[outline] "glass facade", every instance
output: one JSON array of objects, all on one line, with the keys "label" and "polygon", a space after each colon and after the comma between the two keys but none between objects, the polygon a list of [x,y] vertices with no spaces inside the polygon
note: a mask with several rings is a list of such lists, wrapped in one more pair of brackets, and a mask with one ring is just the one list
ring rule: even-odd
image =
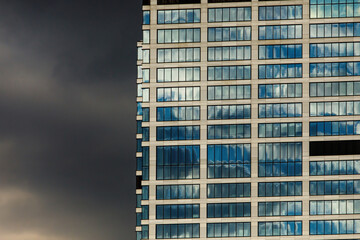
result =
[{"label": "glass facade", "polygon": [[360,20],[360,0],[290,0],[284,1],[264,0],[144,0],[142,8],[142,40],[137,44],[136,89],[136,179],[136,240],[163,239],[250,239],[271,239],[360,240]]}]

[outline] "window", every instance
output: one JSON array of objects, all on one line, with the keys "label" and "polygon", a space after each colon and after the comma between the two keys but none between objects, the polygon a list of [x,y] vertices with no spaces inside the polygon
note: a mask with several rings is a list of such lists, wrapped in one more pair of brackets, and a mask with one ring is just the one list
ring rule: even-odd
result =
[{"label": "window", "polygon": [[360,101],[349,101],[345,102],[314,102],[310,103],[310,115],[311,117],[320,116],[345,116],[356,115],[360,115]]},{"label": "window", "polygon": [[199,199],[200,197],[200,185],[196,184],[198,185],[157,185],[156,188],[156,199],[159,200],[183,199]]},{"label": "window", "polygon": [[149,226],[147,225],[143,225],[141,226],[142,230],[141,235],[141,239],[148,239],[149,237]]},{"label": "window", "polygon": [[231,61],[246,60],[250,60],[251,58],[251,46],[236,46],[232,47],[208,47],[208,61]]},{"label": "window", "polygon": [[208,81],[232,80],[250,80],[251,78],[251,66],[249,65],[245,66],[241,66],[237,65],[239,66],[226,66],[208,67]]},{"label": "window", "polygon": [[212,8],[208,9],[208,22],[236,22],[247,21],[251,21],[251,7],[240,7],[236,8]]},{"label": "window", "polygon": [[340,140],[336,141],[311,141],[310,144],[310,156],[322,156],[341,155],[353,155],[360,154],[360,141],[358,140]]},{"label": "window", "polygon": [[180,219],[199,218],[200,216],[200,205],[198,204],[181,204],[177,205],[173,204],[174,205],[157,205],[156,208],[156,219]]},{"label": "window", "polygon": [[310,215],[325,215],[354,214],[360,214],[360,200],[331,200],[323,201],[325,200],[321,200],[317,201],[310,201]]},{"label": "window", "polygon": [[142,138],[143,142],[148,141],[149,141],[149,127],[143,127],[142,131],[143,133],[142,134]]},{"label": "window", "polygon": [[143,122],[149,122],[149,116],[150,112],[149,114],[149,108],[143,108],[143,115],[142,116]]},{"label": "window", "polygon": [[283,103],[279,104],[259,104],[259,118],[280,118],[297,117],[301,117],[302,115],[302,103]]},{"label": "window", "polygon": [[207,237],[210,238],[216,238],[235,237],[250,237],[251,235],[251,223],[249,222],[235,222],[233,223],[208,223],[207,226]]},{"label": "window", "polygon": [[170,126],[166,127],[156,127],[157,131],[156,140],[159,141],[163,141],[184,140],[199,140],[200,138],[200,126]]},{"label": "window", "polygon": [[259,21],[270,20],[277,20],[298,19],[302,19],[302,5],[291,5],[289,6],[260,6],[259,9]]},{"label": "window", "polygon": [[157,121],[187,121],[200,120],[200,106],[191,106],[185,107],[157,107]]},{"label": "window", "polygon": [[259,177],[298,176],[302,175],[302,142],[289,142],[287,143],[263,143],[259,144]]},{"label": "window", "polygon": [[360,95],[360,81],[344,81],[342,82],[325,82],[310,83],[310,97],[322,97],[327,96],[325,97],[336,96],[356,96]]},{"label": "window", "polygon": [[142,186],[142,200],[149,200],[149,186]]},{"label": "window", "polygon": [[302,44],[285,44],[281,45],[259,45],[259,59],[263,60],[264,59],[287,59],[302,58]]},{"label": "window", "polygon": [[324,43],[310,44],[310,57],[313,58],[319,58],[340,57],[345,57],[360,56],[360,42],[349,42],[345,43]]},{"label": "window", "polygon": [[144,205],[143,207],[142,205],[142,219],[144,220],[148,220],[149,218],[149,207],[148,205]]},{"label": "window", "polygon": [[165,88],[157,88],[157,102],[168,102],[187,101],[199,101],[200,99],[200,87],[169,87]]},{"label": "window", "polygon": [[302,196],[302,183],[303,182],[300,181],[296,182],[259,182],[258,185],[258,196],[261,197],[266,197],[287,196]]},{"label": "window", "polygon": [[137,113],[136,114],[140,116],[143,114],[142,109],[142,104],[143,103],[139,102],[137,104]]},{"label": "window", "polygon": [[250,119],[251,117],[251,105],[249,104],[247,105],[222,105],[208,106],[208,120],[217,120],[224,119],[222,120],[229,119]]},{"label": "window", "polygon": [[182,9],[180,10],[177,9],[173,10],[159,10],[158,13],[157,23],[160,24],[173,24],[192,23],[200,23],[201,19],[200,16],[201,14],[200,9]]},{"label": "window", "polygon": [[141,82],[146,83],[150,82],[150,69],[142,69],[142,75],[143,81]]},{"label": "window", "polygon": [[360,160],[346,160],[338,161],[334,160],[336,161],[314,161],[310,162],[310,176],[335,175],[353,175],[360,174]]},{"label": "window", "polygon": [[143,63],[150,63],[150,50],[149,49],[145,49],[141,52],[143,52]]},{"label": "window", "polygon": [[251,184],[249,183],[225,183],[221,184],[208,184],[207,187],[207,197],[210,198],[237,198],[250,197],[251,195]]},{"label": "window", "polygon": [[310,24],[310,38],[328,38],[347,37],[355,37],[360,36],[360,23],[354,22],[350,22],[352,23],[340,23],[318,24]]},{"label": "window", "polygon": [[301,137],[302,135],[302,123],[264,123],[258,125],[258,137],[261,138],[269,138],[288,137]]},{"label": "window", "polygon": [[192,146],[158,146],[156,149],[156,166],[157,180],[192,179],[199,179],[200,175],[200,146],[196,145]]},{"label": "window", "polygon": [[285,201],[281,202],[259,202],[258,205],[258,215],[259,217],[270,216],[301,216],[302,214],[302,202],[300,201]]},{"label": "window", "polygon": [[310,136],[328,136],[355,135],[359,135],[360,133],[360,121],[330,121],[326,122],[310,122]]},{"label": "window", "polygon": [[250,144],[225,144],[223,145],[208,145],[207,161],[208,165],[208,179],[217,178],[247,178],[251,176],[251,156]]},{"label": "window", "polygon": [[200,81],[200,67],[181,67],[179,68],[158,68],[157,71],[157,82],[185,82]]},{"label": "window", "polygon": [[268,40],[287,39],[301,39],[302,37],[302,25],[276,25],[272,26],[268,25],[270,26],[259,26],[259,35],[258,39],[261,40]]},{"label": "window", "polygon": [[251,39],[251,27],[212,27],[208,28],[208,42],[212,42],[231,41],[250,41]]},{"label": "window", "polygon": [[302,235],[302,222],[300,221],[283,221],[279,222],[259,222],[258,227],[258,236],[287,236]]},{"label": "window", "polygon": [[251,85],[233,85],[229,86],[208,86],[208,100],[221,100],[240,99],[250,99],[251,97]]},{"label": "window", "polygon": [[360,62],[336,62],[332,63],[310,63],[310,77],[330,77],[349,76],[359,76],[360,74]]},{"label": "window", "polygon": [[294,78],[302,78],[302,64],[269,64],[265,65],[263,64],[258,66],[259,71],[258,75],[259,79],[275,79]]},{"label": "window", "polygon": [[143,25],[149,25],[150,23],[150,11],[143,11]]},{"label": "window", "polygon": [[142,161],[143,159],[142,166],[142,179],[145,180],[149,180],[149,147],[142,147]]},{"label": "window", "polygon": [[258,85],[259,91],[259,96],[258,94],[259,99],[281,98],[301,98],[302,96],[302,84],[300,83],[291,83],[285,84],[262,84]]},{"label": "window", "polygon": [[207,204],[207,218],[221,218],[240,217],[250,217],[251,215],[251,206],[250,202],[245,202],[247,203],[223,203]]},{"label": "window", "polygon": [[311,196],[318,195],[345,195],[360,194],[360,180],[335,180],[331,181],[330,180],[326,181],[310,181],[310,194]]},{"label": "window", "polygon": [[142,214],[143,213],[136,213],[136,226],[141,226]]},{"label": "window", "polygon": [[150,44],[150,30],[143,30],[143,44]]},{"label": "window", "polygon": [[200,224],[156,224],[156,239],[168,239],[172,238],[173,239],[194,238],[199,238],[200,236]]},{"label": "window", "polygon": [[250,138],[251,136],[251,125],[249,124],[234,124],[230,125],[228,124],[226,125],[208,125],[207,129],[208,129],[207,135],[209,140],[210,139],[237,139]]},{"label": "window", "polygon": [[345,234],[356,234],[360,233],[360,220],[319,220],[315,221],[310,221],[310,235],[326,235]]},{"label": "window", "polygon": [[168,63],[187,62],[199,62],[200,60],[200,48],[168,48],[166,49],[157,49],[157,62],[160,63]]},{"label": "window", "polygon": [[333,1],[333,2],[329,1],[319,0],[311,0],[310,3],[310,18],[320,18],[318,19],[327,18],[345,18],[360,17],[360,2],[352,0]]},{"label": "window", "polygon": [[174,43],[187,43],[200,42],[201,34],[200,28],[190,28],[184,29],[186,28],[182,28],[180,29],[163,29],[157,30],[157,43],[161,44]]}]

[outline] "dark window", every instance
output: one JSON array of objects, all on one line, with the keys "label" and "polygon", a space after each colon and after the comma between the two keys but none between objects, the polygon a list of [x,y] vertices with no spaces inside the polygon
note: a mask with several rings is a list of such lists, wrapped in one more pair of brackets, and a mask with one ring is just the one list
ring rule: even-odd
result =
[{"label": "dark window", "polygon": [[360,140],[349,140],[347,141],[318,141],[310,142],[310,156],[315,156],[334,155],[351,155],[360,154]]},{"label": "dark window", "polygon": [[201,0],[158,0],[157,3],[159,5],[176,4],[186,4],[201,3]]}]

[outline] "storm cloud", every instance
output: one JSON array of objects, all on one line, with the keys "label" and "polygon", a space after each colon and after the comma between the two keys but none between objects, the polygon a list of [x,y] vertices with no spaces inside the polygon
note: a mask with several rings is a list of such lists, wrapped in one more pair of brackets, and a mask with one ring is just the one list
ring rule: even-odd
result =
[{"label": "storm cloud", "polygon": [[134,183],[135,167],[134,155],[135,149],[135,117],[136,41],[140,39],[141,9],[141,1],[119,1],[105,0],[101,1],[81,0],[44,1],[28,0],[26,1],[0,1],[0,239],[13,240],[102,240],[134,239],[135,187]]}]

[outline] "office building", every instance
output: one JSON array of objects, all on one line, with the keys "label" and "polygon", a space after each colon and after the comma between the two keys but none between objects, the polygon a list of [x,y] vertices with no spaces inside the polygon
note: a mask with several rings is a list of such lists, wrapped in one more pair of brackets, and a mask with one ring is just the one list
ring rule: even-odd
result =
[{"label": "office building", "polygon": [[137,144],[136,239],[270,239],[311,239],[315,240],[336,239],[360,239],[360,0],[170,0],[143,0],[143,39],[138,43],[137,110]]}]

